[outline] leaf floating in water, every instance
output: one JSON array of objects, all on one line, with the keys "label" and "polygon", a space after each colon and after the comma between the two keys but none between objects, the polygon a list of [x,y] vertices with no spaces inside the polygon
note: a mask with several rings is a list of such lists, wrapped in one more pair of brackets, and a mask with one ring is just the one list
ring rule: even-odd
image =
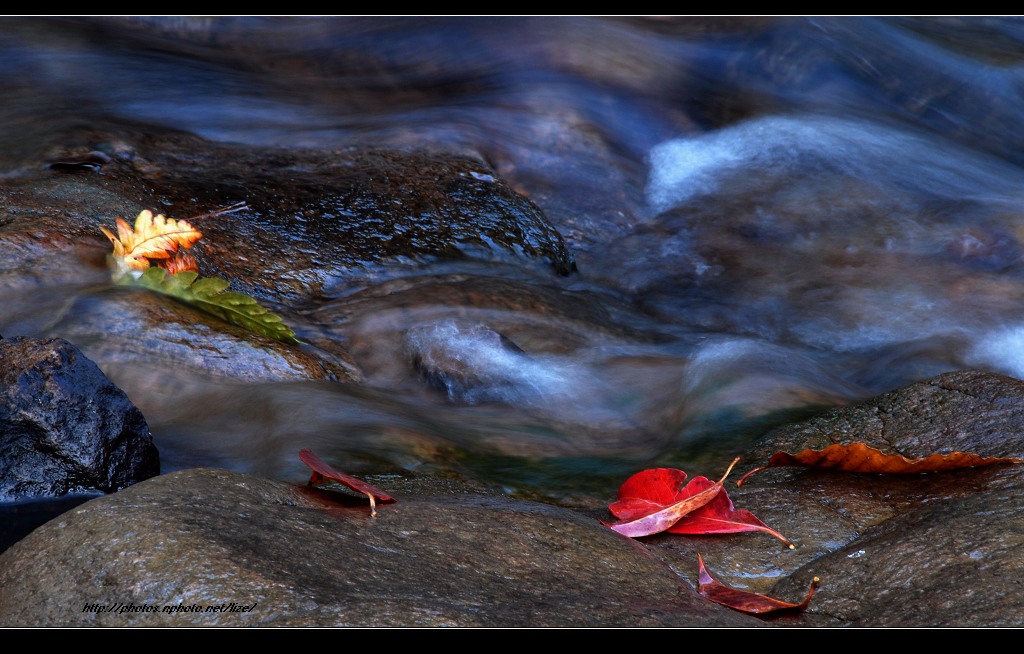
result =
[{"label": "leaf floating in water", "polygon": [[355,477],[339,472],[327,464],[308,449],[300,449],[299,458],[313,471],[308,484],[314,486],[326,480],[335,481],[353,490],[368,495],[371,507],[371,516],[376,516],[376,501],[388,503],[396,502],[396,499]]},{"label": "leaf floating in water", "polygon": [[698,553],[699,571],[699,578],[698,593],[710,601],[726,606],[735,610],[758,615],[764,615],[776,612],[787,611],[801,611],[806,609],[820,581],[819,577],[814,577],[807,595],[801,603],[792,603],[752,592],[730,588],[711,577],[704,564],[702,557]]},{"label": "leaf floating in water", "polygon": [[803,466],[837,470],[845,472],[899,474],[910,474],[940,471],[1005,463],[1024,463],[1024,460],[1016,458],[984,457],[973,453],[959,452],[936,454],[921,458],[911,459],[898,454],[888,454],[860,442],[847,445],[841,444],[831,445],[819,451],[808,449],[795,454],[777,452],[770,459],[767,465],[751,470],[737,482],[737,486],[741,485],[752,475],[766,468],[784,466]]}]

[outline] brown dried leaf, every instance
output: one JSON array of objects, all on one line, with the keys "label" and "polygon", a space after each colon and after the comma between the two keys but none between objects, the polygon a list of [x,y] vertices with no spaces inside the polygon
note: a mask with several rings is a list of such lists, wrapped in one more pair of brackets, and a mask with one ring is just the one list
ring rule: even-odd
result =
[{"label": "brown dried leaf", "polygon": [[767,465],[751,470],[736,483],[739,487],[753,474],[770,467],[787,466],[804,466],[838,470],[846,472],[900,474],[910,474],[939,471],[1004,463],[1024,463],[1023,459],[998,457],[984,457],[973,453],[955,452],[944,454],[933,454],[924,458],[910,459],[898,454],[888,454],[859,442],[846,445],[835,444],[818,451],[808,449],[795,454],[777,452],[770,459]]},{"label": "brown dried leaf", "polygon": [[161,266],[167,270],[169,275],[174,275],[180,272],[186,271],[199,272],[198,264],[195,258],[183,251],[178,250]]}]

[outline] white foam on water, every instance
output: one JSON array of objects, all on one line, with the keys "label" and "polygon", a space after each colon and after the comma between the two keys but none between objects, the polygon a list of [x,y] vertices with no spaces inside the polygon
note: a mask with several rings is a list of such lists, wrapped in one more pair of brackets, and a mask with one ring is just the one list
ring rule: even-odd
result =
[{"label": "white foam on water", "polygon": [[745,170],[763,171],[772,175],[787,176],[798,167],[816,163],[838,172],[868,179],[886,179],[947,197],[1008,196],[1020,199],[1021,170],[988,155],[977,153],[934,136],[861,121],[813,116],[770,116],[751,120],[699,136],[671,140],[655,146],[649,154],[651,168],[646,193],[648,205],[656,213],[667,211],[698,196],[731,189],[722,187],[725,182],[735,185],[742,181],[735,173]]},{"label": "white foam on water", "polygon": [[490,400],[496,400],[514,403],[542,404],[568,397],[571,389],[579,386],[580,373],[575,364],[556,357],[534,357],[511,349],[502,343],[496,332],[479,327],[462,327],[450,320],[411,331],[409,336],[410,348],[422,358],[429,368],[437,365],[440,369],[456,367],[460,373],[474,378],[461,393],[461,399],[469,403]]},{"label": "white foam on water", "polygon": [[708,341],[694,350],[684,373],[684,384],[689,410],[695,414],[710,414],[727,406],[750,415],[764,414],[776,410],[815,403],[834,403],[855,397],[860,391],[825,368],[819,361],[797,349],[745,337],[720,337]]},{"label": "white foam on water", "polygon": [[966,363],[971,366],[981,367],[1012,376],[1018,378],[1024,379],[1024,324],[1014,327],[1006,328],[982,334],[977,340],[966,356]]}]

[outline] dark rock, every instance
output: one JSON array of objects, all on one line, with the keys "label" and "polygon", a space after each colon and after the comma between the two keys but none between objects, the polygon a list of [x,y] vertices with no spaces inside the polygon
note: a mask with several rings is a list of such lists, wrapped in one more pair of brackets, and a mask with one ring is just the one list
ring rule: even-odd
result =
[{"label": "dark rock", "polygon": [[159,470],[159,457],[143,415],[101,371],[73,345],[61,339],[44,340],[13,338],[0,342],[0,499],[7,500],[35,496],[57,496],[90,489],[112,492],[157,474]]},{"label": "dark rock", "polygon": [[[198,196],[210,207],[246,200],[250,209],[232,215],[231,219],[203,222],[205,237],[199,250],[201,267],[238,282],[245,291],[271,297],[310,298],[336,282],[375,264],[436,259],[494,258],[526,264],[533,261],[546,262],[557,274],[568,275],[576,266],[561,237],[532,202],[514,191],[480,160],[461,155],[350,149],[324,152],[266,151],[176,142],[157,145],[151,156],[161,169],[159,175],[146,175],[146,182],[158,184],[172,203],[170,213],[186,217]],[[217,179],[217,184],[197,188],[194,180]]]},{"label": "dark rock", "polygon": [[[181,220],[242,201],[248,206],[229,215],[195,221],[205,236],[194,249],[204,275],[226,276],[243,292],[278,301],[308,299],[376,265],[447,259],[500,259],[523,265],[542,263],[563,276],[576,268],[563,239],[534,203],[508,186],[479,156],[446,152],[407,152],[353,148],[326,150],[281,150],[221,145],[183,134],[134,135],[76,134],[89,142],[117,142],[118,154],[100,175],[79,175],[50,170],[24,172],[4,185],[10,223],[43,223],[55,213],[72,227],[81,226],[98,244],[105,243],[98,226],[111,227],[116,215],[131,221],[141,209],[150,209]],[[66,153],[57,143],[51,153],[57,159]]]},{"label": "dark rock", "polygon": [[[398,503],[381,507],[372,519],[366,501],[214,469],[194,469],[160,477],[117,494],[91,501],[44,526],[0,556],[0,587],[19,591],[0,593],[0,626],[393,626],[532,627],[759,626],[761,622],[704,600],[635,542],[621,537],[593,520],[560,508],[503,497],[446,491],[438,496],[399,496]],[[158,606],[159,612],[94,612],[95,606]],[[248,612],[205,612],[206,606],[255,606]],[[176,606],[202,605],[203,612],[162,612]]]}]

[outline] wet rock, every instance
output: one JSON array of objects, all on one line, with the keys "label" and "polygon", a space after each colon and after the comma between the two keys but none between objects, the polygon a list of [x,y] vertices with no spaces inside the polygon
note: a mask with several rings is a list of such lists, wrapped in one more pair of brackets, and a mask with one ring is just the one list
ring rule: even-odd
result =
[{"label": "wet rock", "polygon": [[[1024,475],[1018,468],[982,469],[951,476],[949,484],[963,484],[964,490],[924,497],[894,518],[863,531],[854,541],[800,568],[791,578],[805,580],[812,574],[827,580],[827,589],[817,597],[807,619],[814,624],[872,627],[1022,627],[1024,606],[1021,589],[1024,567],[1019,551],[1024,540]],[[778,592],[793,593],[789,579],[777,585]]]},{"label": "wet rock", "polygon": [[[1019,589],[1024,570],[1018,551],[1024,534],[1024,465],[1005,465],[890,479],[881,484],[874,475],[855,475],[860,495],[875,494],[875,503],[861,506],[834,495],[830,503],[861,519],[856,539],[802,568],[795,576],[815,574],[834,579],[810,615],[859,626],[1021,626],[1024,603]],[[1024,381],[980,371],[963,371],[944,375],[885,394],[853,408],[831,411],[812,422],[778,429],[758,449],[755,457],[760,460],[770,449],[821,448],[835,442],[865,442],[874,447],[914,458],[938,452],[966,451],[986,456],[1024,458]],[[827,488],[826,476],[815,472],[806,483],[795,470],[770,471],[777,478],[794,476],[800,484]],[[896,613],[887,609],[894,603],[908,608]]]},{"label": "wet rock", "polygon": [[[546,262],[557,274],[569,274],[576,266],[561,237],[532,202],[509,187],[480,159],[463,154],[387,151],[351,148],[328,150],[278,150],[224,146],[186,135],[141,136],[94,133],[66,136],[90,143],[105,142],[116,155],[101,175],[30,168],[6,182],[4,191],[10,222],[35,223],[36,230],[54,213],[65,220],[61,231],[92,235],[97,245],[105,242],[97,227],[111,225],[116,215],[131,219],[142,209],[153,209],[174,218],[191,218],[243,200],[248,206],[244,211],[195,222],[205,235],[195,249],[203,273],[229,277],[246,292],[276,299],[308,298],[370,266],[391,262],[475,258]],[[74,160],[89,155],[54,144],[51,158]]]},{"label": "wet rock", "polygon": [[[740,489],[728,488],[736,507],[748,509],[799,546],[791,552],[768,536],[750,534],[700,539],[658,536],[648,540],[653,551],[679,570],[695,569],[698,550],[723,583],[792,600],[800,599],[812,577],[821,576],[823,582],[806,613],[787,618],[779,624],[827,626],[906,627],[1020,626],[1024,599],[1019,587],[1024,567],[1018,553],[1024,529],[1024,465],[1009,464],[918,475],[853,474],[798,468],[775,468],[759,472]],[[774,451],[794,452],[839,443],[865,442],[872,447],[913,457],[960,451],[1003,457],[1024,457],[1024,381],[989,373],[964,371],[944,375],[885,394],[856,406],[831,410],[810,420],[778,428],[763,438],[746,461],[751,467],[765,463]]]},{"label": "wet rock", "polygon": [[[0,556],[0,587],[20,589],[17,593],[0,593],[0,624],[7,626],[457,626],[469,627],[700,626],[760,626],[759,621],[708,602],[680,583],[675,573],[646,554],[642,547],[575,513],[540,504],[466,492],[401,497],[371,518],[364,499],[336,500],[339,496],[220,470],[195,469],[160,477],[113,496],[94,500],[45,525]],[[157,612],[95,612],[99,606],[158,606]],[[233,604],[249,611],[207,612],[206,607]],[[202,612],[162,612],[178,606],[203,606]]]},{"label": "wet rock", "polygon": [[[199,261],[258,295],[308,299],[371,265],[407,261],[477,258],[515,261],[522,265],[543,261],[558,274],[567,275],[576,267],[561,237],[532,202],[512,190],[481,160],[459,155],[346,149],[322,152],[205,150],[201,156],[180,147],[163,147],[153,156],[162,169],[154,181],[186,212],[197,196],[214,206],[245,200],[251,208],[228,220],[215,220],[203,225],[206,236]],[[189,186],[189,181],[212,176],[221,180],[215,185]]]},{"label": "wet rock", "polygon": [[[565,276],[574,270],[573,259],[560,236],[534,204],[514,191],[478,158],[467,155],[351,149],[337,150],[273,150],[217,145],[189,135],[77,132],[57,136],[49,149],[42,148],[36,165],[26,165],[4,179],[0,195],[7,212],[0,220],[0,301],[8,308],[0,327],[10,333],[60,335],[53,326],[62,321],[92,341],[120,328],[120,310],[110,314],[106,325],[97,306],[96,287],[110,283],[105,258],[110,246],[98,227],[111,227],[116,216],[131,219],[144,207],[178,218],[191,218],[242,200],[248,207],[228,215],[193,220],[205,235],[194,249],[202,275],[229,279],[233,290],[255,296],[291,325],[301,327],[303,305],[381,271],[382,266],[402,269],[437,260],[494,259]],[[166,323],[157,312],[121,307],[133,316],[132,331],[146,335],[151,353],[175,351],[171,358],[207,373],[235,375],[246,380],[358,378],[346,352],[330,341],[317,341],[324,347],[301,352],[203,317],[187,318],[181,309]],[[127,340],[106,340],[104,366],[132,357]],[[45,167],[43,161],[98,161],[106,151],[102,172],[79,166]],[[223,351],[225,340],[241,340],[230,358],[197,354]],[[87,326],[76,321],[78,311],[90,313]]]},{"label": "wet rock", "polygon": [[1018,434],[1024,432],[1024,381],[1001,375],[979,371],[962,371],[946,374],[884,394],[858,405],[829,411],[809,422],[781,427],[759,443],[752,453],[752,461],[765,461],[776,450],[796,451],[807,448],[821,449],[835,443],[864,442],[888,452],[915,458],[938,452],[967,451],[985,456],[1024,457],[1024,442]]},{"label": "wet rock", "polygon": [[37,496],[57,496],[93,489],[110,493],[159,473],[159,458],[143,414],[103,374],[96,365],[71,344],[61,339],[41,340],[14,337],[0,342],[0,501]]},{"label": "wet rock", "polygon": [[47,166],[52,169],[63,170],[78,170],[82,169],[95,171],[112,162],[111,157],[102,151],[94,150],[83,154],[78,154],[65,158],[48,161]]}]

